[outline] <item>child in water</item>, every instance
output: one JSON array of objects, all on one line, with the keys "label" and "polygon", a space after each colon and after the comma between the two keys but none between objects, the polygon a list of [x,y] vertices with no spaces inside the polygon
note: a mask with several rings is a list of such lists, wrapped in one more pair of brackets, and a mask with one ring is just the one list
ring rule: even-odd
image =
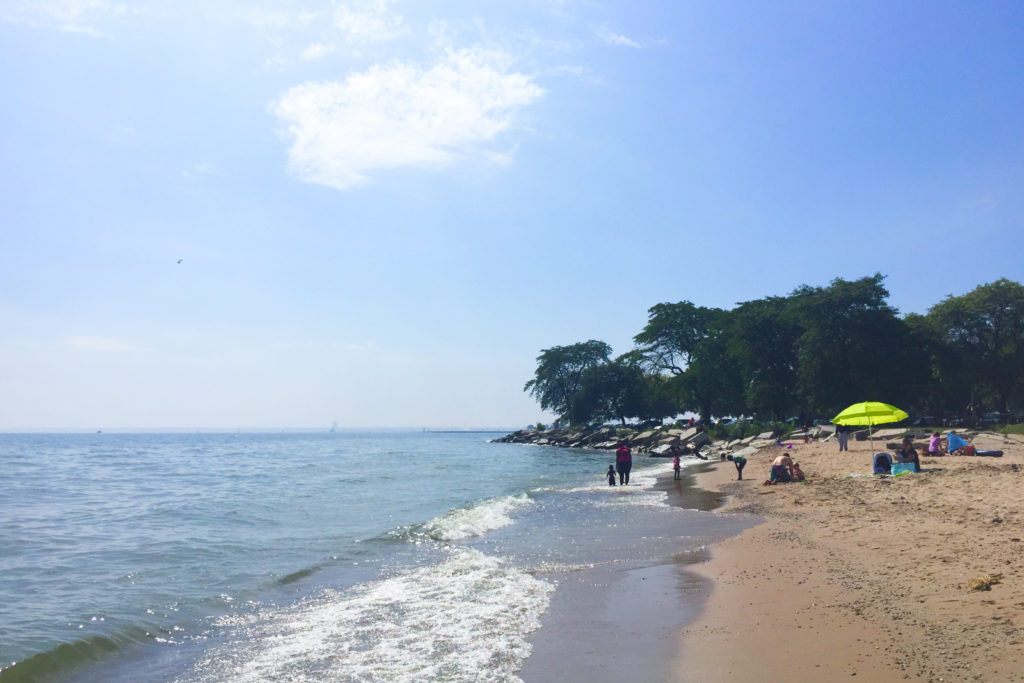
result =
[{"label": "child in water", "polygon": [[607,473],[608,481],[609,486],[616,486],[616,473],[613,465],[609,465]]},{"label": "child in water", "polygon": [[680,459],[678,454],[674,454],[673,460],[674,480],[680,480],[681,476],[680,477],[681,472]]}]

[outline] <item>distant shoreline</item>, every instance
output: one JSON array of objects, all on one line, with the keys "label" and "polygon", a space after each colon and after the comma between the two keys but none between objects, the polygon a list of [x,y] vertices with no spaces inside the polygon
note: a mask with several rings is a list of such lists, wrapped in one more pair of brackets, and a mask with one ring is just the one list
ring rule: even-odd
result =
[{"label": "distant shoreline", "polygon": [[477,428],[466,429],[450,428],[401,427],[339,427],[334,429],[319,427],[269,428],[227,428],[223,427],[195,428],[170,427],[136,428],[131,427],[98,429],[90,428],[57,427],[59,428],[19,428],[0,429],[0,435],[48,435],[71,434],[77,435],[130,434],[197,434],[201,435],[226,434],[260,435],[265,434],[325,434],[397,432],[418,433],[507,433],[512,430],[507,427],[489,429]]}]

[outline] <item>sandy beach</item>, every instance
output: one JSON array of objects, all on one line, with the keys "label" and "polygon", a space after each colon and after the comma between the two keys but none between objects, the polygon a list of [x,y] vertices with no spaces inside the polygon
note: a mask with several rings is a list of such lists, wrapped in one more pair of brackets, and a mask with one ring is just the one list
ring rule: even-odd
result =
[{"label": "sandy beach", "polygon": [[[923,473],[897,477],[849,476],[871,471],[871,453],[886,450],[881,443],[851,442],[850,451],[839,454],[836,442],[794,444],[789,452],[807,474],[807,483],[762,486],[778,448],[766,448],[750,458],[741,482],[731,462],[719,462],[696,474],[697,486],[728,497],[718,514],[757,514],[765,522],[712,547],[709,560],[689,568],[711,581],[701,616],[681,631],[674,668],[676,681],[822,681],[854,678],[876,681],[1024,681],[1024,533],[1021,496],[1024,491],[1024,442],[1018,439],[984,445],[1003,449],[1004,458],[946,457],[922,459]],[[990,578],[990,590],[973,590],[968,583],[982,577]]]}]

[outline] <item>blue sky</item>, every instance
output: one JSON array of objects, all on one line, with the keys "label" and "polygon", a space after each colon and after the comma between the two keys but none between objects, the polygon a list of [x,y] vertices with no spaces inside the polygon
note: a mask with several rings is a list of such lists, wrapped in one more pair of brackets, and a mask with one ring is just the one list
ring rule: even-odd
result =
[{"label": "blue sky", "polygon": [[0,236],[0,429],[213,428],[515,426],[546,418],[522,389],[542,348],[595,338],[626,352],[654,303],[683,300],[726,309],[741,301],[882,271],[896,308],[912,313],[1001,277],[1024,281],[1024,7],[1015,2],[602,2],[598,0],[519,0],[511,2],[61,0],[7,0],[0,9]]}]

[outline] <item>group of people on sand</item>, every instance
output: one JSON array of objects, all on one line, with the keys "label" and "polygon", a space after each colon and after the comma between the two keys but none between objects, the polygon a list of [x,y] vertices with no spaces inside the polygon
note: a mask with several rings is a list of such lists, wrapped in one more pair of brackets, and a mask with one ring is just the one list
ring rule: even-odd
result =
[{"label": "group of people on sand", "polygon": [[[798,463],[794,463],[788,454],[784,453],[774,459],[771,468],[770,477],[763,485],[771,485],[779,483],[800,482],[805,481],[805,476]],[[622,485],[628,485],[632,462],[632,454],[628,445],[620,444],[616,451],[616,461],[614,465],[609,465],[606,474],[609,486]],[[738,482],[743,479],[742,473],[747,461],[745,457],[737,455],[730,455],[726,458],[736,466]],[[679,457],[677,453],[673,459],[674,478],[679,480],[681,468]]]},{"label": "group of people on sand", "polygon": [[770,471],[770,477],[762,484],[767,486],[782,483],[801,482],[805,481],[806,477],[798,463],[795,463],[788,454],[784,453],[774,458]]}]

